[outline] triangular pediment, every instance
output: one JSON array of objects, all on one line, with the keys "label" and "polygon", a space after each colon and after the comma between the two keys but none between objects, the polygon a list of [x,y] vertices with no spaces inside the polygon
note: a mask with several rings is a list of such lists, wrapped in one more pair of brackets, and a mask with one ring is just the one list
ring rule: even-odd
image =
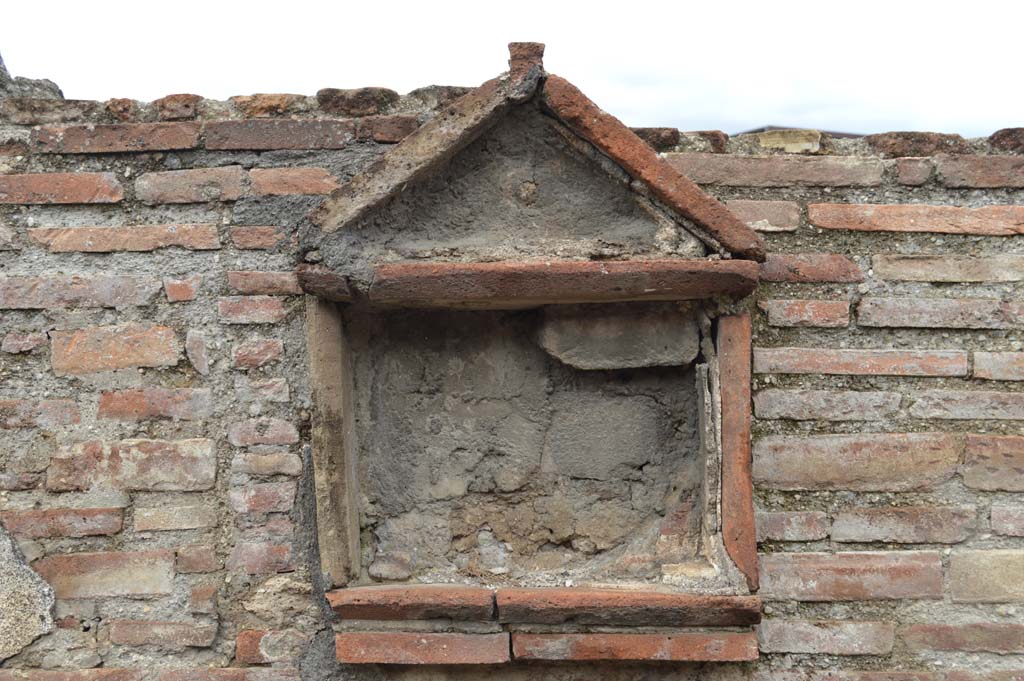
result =
[{"label": "triangular pediment", "polygon": [[335,269],[355,275],[373,262],[418,261],[430,259],[481,262],[551,257],[589,260],[664,257],[704,258],[708,248],[656,202],[631,188],[631,178],[531,102],[511,109],[500,121],[445,163],[335,233],[326,249]]},{"label": "triangular pediment", "polygon": [[602,260],[683,258],[688,259],[717,258],[762,261],[765,251],[759,236],[724,206],[678,172],[617,119],[604,112],[564,79],[544,73],[539,63],[514,65],[511,72],[488,82],[459,99],[331,195],[310,217],[312,228],[305,233],[307,250],[316,249],[326,268],[360,287],[372,283],[374,267],[397,262],[482,263],[539,259]]}]

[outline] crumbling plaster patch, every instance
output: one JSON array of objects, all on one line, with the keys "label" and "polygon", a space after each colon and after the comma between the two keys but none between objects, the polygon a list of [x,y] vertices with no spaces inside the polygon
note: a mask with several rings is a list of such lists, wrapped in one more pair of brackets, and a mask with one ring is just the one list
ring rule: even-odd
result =
[{"label": "crumbling plaster patch", "polygon": [[16,654],[37,638],[52,631],[54,627],[53,615],[54,597],[53,589],[28,565],[25,558],[12,539],[0,525],[0,661]]}]

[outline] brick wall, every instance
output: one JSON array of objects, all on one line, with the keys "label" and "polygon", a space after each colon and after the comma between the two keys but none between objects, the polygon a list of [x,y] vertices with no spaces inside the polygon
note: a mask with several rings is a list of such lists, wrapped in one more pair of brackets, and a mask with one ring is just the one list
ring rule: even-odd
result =
[{"label": "brick wall", "polygon": [[[400,97],[386,90],[324,91],[317,97],[257,95],[219,103],[181,94],[150,103],[0,99],[0,436],[0,521],[55,592],[57,628],[0,665],[0,680],[187,679],[418,678],[424,673],[480,679],[480,670],[386,671],[338,666],[316,566],[308,443],[309,394],[303,300],[294,275],[297,223],[329,192],[398,141],[458,90],[435,87]],[[505,669],[508,678],[696,678],[712,674],[730,678],[960,681],[1017,679],[1024,671],[1024,302],[1024,133],[1007,130],[983,141],[920,133],[849,140],[809,135],[646,132],[671,161],[765,235],[771,254],[754,301],[754,468],[765,619],[759,630],[761,661],[713,668],[608,664]],[[396,658],[424,641],[395,637]]]}]

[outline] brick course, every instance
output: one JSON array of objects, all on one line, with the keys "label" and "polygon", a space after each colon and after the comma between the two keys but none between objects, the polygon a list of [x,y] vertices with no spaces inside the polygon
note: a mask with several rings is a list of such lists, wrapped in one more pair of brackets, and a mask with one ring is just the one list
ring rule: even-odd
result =
[{"label": "brick course", "polygon": [[83,553],[76,553],[48,556],[33,563],[33,568],[50,583],[58,599],[75,599],[128,596],[133,597],[167,595],[173,590],[173,552],[164,550],[135,552],[126,551]]},{"label": "brick course", "polygon": [[366,633],[358,632],[348,632],[336,634],[336,657],[339,662],[352,663],[429,664],[441,665],[480,664],[497,664],[509,661],[509,633],[483,634],[379,632]]},{"label": "brick course", "polygon": [[0,175],[0,204],[72,204],[117,203],[123,200],[125,194],[114,173],[103,173],[47,173],[16,175]]},{"label": "brick course", "polygon": [[754,482],[770,489],[795,490],[820,490],[829,489],[871,491],[902,491],[931,488],[951,478],[957,469],[963,447],[961,439],[953,435],[941,433],[887,433],[855,435],[767,436],[754,442]]},{"label": "brick course", "polygon": [[943,591],[943,575],[940,553],[926,551],[904,551],[898,552],[848,553],[827,554],[823,553],[782,553],[762,555],[761,570],[763,576],[762,595],[768,600],[827,601],[861,601],[903,599],[941,599]]}]

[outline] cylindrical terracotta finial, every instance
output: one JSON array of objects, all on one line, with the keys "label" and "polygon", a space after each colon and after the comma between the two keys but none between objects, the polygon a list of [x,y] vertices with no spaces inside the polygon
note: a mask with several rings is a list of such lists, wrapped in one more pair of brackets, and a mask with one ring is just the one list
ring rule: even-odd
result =
[{"label": "cylindrical terracotta finial", "polygon": [[510,75],[515,78],[529,71],[535,65],[543,69],[543,57],[545,46],[543,43],[530,42],[513,42],[508,45],[510,56],[509,63],[510,71]]}]

